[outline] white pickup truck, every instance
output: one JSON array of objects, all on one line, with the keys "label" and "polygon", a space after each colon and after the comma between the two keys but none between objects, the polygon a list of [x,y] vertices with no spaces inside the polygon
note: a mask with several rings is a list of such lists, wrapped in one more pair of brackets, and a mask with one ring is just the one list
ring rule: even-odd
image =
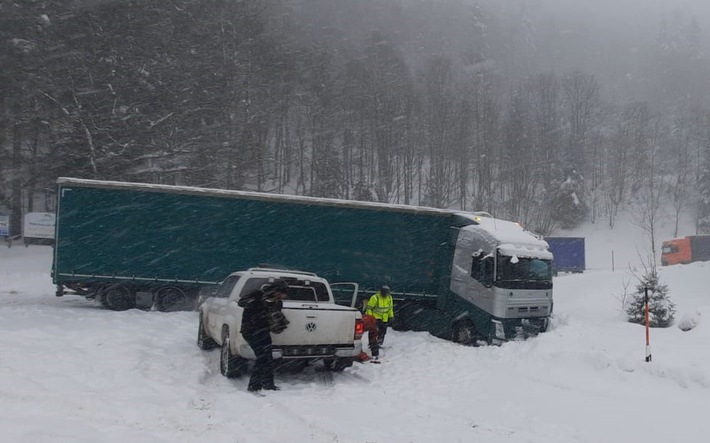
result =
[{"label": "white pickup truck", "polygon": [[[240,333],[243,308],[236,303],[241,296],[255,289],[259,289],[278,278],[286,281],[289,286],[282,310],[289,323],[287,329],[279,334],[272,334],[272,353],[275,363],[287,361],[304,365],[323,359],[325,367],[338,372],[350,366],[362,350],[361,337],[363,333],[362,315],[357,309],[335,304],[331,287],[327,281],[316,274],[296,271],[261,268],[251,268],[245,271],[235,272],[225,279],[213,294],[206,298],[199,308],[198,346],[204,350],[221,347],[220,371],[226,377],[238,377],[248,369],[248,360],[255,360],[255,354]],[[357,291],[357,285],[353,285],[353,296]]]}]

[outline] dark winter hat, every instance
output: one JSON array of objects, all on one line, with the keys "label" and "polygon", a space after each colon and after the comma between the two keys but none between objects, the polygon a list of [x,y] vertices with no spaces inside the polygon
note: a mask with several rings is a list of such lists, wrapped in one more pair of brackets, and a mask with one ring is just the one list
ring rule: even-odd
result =
[{"label": "dark winter hat", "polygon": [[284,280],[280,279],[276,279],[268,285],[265,291],[267,293],[269,293],[286,292],[289,286],[288,285]]},{"label": "dark winter hat", "polygon": [[390,292],[390,287],[386,285],[382,285],[380,289],[380,293],[384,295],[388,295]]}]

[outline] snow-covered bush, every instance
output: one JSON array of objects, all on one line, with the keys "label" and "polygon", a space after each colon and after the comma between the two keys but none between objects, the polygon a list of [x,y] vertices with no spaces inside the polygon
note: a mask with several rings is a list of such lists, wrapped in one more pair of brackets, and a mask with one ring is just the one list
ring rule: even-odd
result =
[{"label": "snow-covered bush", "polygon": [[678,328],[685,332],[689,331],[695,328],[699,324],[701,317],[701,313],[698,311],[691,313],[686,313],[681,319],[678,324]]},{"label": "snow-covered bush", "polygon": [[649,300],[649,323],[650,327],[668,327],[673,323],[675,311],[675,304],[670,300],[669,291],[667,285],[660,283],[656,269],[652,268],[647,272],[636,286],[636,291],[626,311],[628,317],[628,321],[632,323],[645,324],[645,289],[648,288]]}]

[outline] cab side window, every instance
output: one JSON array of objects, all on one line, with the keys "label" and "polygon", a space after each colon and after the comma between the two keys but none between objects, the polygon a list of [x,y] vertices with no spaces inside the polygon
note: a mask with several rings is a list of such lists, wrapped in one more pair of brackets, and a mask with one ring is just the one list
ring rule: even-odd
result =
[{"label": "cab side window", "polygon": [[224,280],[224,281],[219,287],[213,296],[220,298],[227,298],[231,293],[234,287],[239,279],[239,276],[231,276]]},{"label": "cab side window", "polygon": [[493,279],[493,258],[489,255],[485,255],[480,251],[473,255],[470,276],[483,285],[488,286],[492,285]]}]

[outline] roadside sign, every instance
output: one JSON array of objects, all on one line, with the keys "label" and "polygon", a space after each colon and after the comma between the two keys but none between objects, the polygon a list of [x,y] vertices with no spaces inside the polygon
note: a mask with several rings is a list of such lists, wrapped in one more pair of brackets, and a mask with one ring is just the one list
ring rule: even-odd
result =
[{"label": "roadside sign", "polygon": [[24,215],[24,221],[23,238],[33,238],[54,239],[55,231],[55,223],[56,217],[54,213],[46,212],[31,212]]},{"label": "roadside sign", "polygon": [[0,237],[5,236],[9,236],[9,216],[4,215],[0,215]]}]

